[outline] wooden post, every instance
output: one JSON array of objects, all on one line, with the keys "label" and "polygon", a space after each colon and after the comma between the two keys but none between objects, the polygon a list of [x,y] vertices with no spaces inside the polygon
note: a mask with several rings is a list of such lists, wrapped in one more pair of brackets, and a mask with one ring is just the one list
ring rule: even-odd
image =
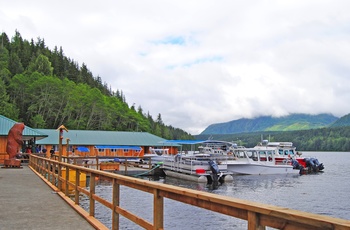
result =
[{"label": "wooden post", "polygon": [[49,162],[50,166],[50,175],[51,177],[50,178],[51,184],[55,185],[54,173],[54,169],[55,165],[53,163]]},{"label": "wooden post", "polygon": [[154,192],[154,206],[153,213],[154,225],[154,229],[163,229],[164,221],[164,198],[158,194],[161,192],[157,189],[155,189]]},{"label": "wooden post", "polygon": [[69,182],[68,184],[69,180],[69,171],[70,171],[68,167],[66,167],[65,183],[65,195],[68,196],[69,194]]},{"label": "wooden post", "polygon": [[248,211],[248,230],[263,230],[267,229],[265,227],[260,225],[259,221],[259,217],[257,213],[250,211]]},{"label": "wooden post", "polygon": [[66,138],[66,154],[68,161],[67,159],[67,163],[69,163],[69,157],[68,159],[69,155],[69,145],[70,139],[68,138]]},{"label": "wooden post", "polygon": [[99,163],[99,159],[97,154],[96,157],[96,169],[99,170],[100,170]]},{"label": "wooden post", "polygon": [[62,165],[60,164],[58,164],[58,172],[57,176],[58,180],[58,187],[59,191],[62,191],[62,183],[61,179],[62,175]]},{"label": "wooden post", "polygon": [[89,202],[89,215],[94,217],[95,213],[95,199],[94,201],[93,196],[95,193],[95,177],[96,175],[92,173],[90,175],[90,185]]},{"label": "wooden post", "polygon": [[59,132],[59,157],[58,161],[61,162],[62,162],[62,149],[63,151],[62,147],[63,131],[66,130],[64,131],[68,132],[67,128],[63,125],[62,125],[57,129]]},{"label": "wooden post", "polygon": [[58,161],[61,162],[62,162],[62,138],[63,138],[62,134],[63,130],[61,129],[60,128],[59,139],[59,156]]},{"label": "wooden post", "polygon": [[79,205],[79,192],[78,187],[80,184],[80,170],[76,169],[75,172],[76,176],[75,181],[75,204]]},{"label": "wooden post", "polygon": [[117,182],[117,179],[113,179],[113,192],[112,199],[113,204],[112,215],[112,229],[114,230],[118,230],[119,228],[119,213],[118,213],[115,211],[117,206],[119,206],[120,202],[120,186]]}]

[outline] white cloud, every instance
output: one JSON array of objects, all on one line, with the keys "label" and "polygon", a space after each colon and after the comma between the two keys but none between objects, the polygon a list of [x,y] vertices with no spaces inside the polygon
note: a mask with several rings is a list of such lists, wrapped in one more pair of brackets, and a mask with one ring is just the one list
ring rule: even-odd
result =
[{"label": "white cloud", "polygon": [[111,0],[100,2],[72,1],[61,1],[57,2],[16,0],[5,3],[1,0],[0,19],[3,32],[12,37],[17,29],[25,40],[44,38],[47,46],[52,49],[56,46],[63,48],[65,55],[75,60],[80,64],[85,63],[95,76],[99,76],[115,90],[123,90],[129,104],[141,105],[145,112],[149,111],[154,118],[160,113],[165,124],[184,129],[193,134],[198,134],[211,124],[247,117],[266,115],[280,116],[290,113],[332,113],[338,117],[349,113],[350,85],[349,71],[350,47],[350,16],[348,12],[350,2],[344,0],[278,1],[191,1],[161,1],[157,0],[116,2]]}]

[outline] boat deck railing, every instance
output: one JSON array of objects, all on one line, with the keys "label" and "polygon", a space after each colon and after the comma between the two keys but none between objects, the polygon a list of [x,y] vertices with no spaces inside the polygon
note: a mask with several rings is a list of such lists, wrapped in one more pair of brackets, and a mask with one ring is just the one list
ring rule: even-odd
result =
[{"label": "boat deck railing", "polygon": [[[264,229],[268,227],[279,229],[350,229],[350,221],[321,215],[308,213],[291,209],[258,203],[195,190],[178,187],[121,175],[111,173],[71,164],[33,155],[31,155],[29,164],[31,168],[47,183],[61,193],[69,200],[74,203],[73,207],[79,212],[82,212],[82,216],[87,216],[88,221],[95,218],[95,208],[97,202],[111,210],[112,229],[119,229],[119,218],[122,216],[130,220],[136,224],[146,229],[164,229],[164,198],[203,208],[208,210],[237,218],[242,219],[247,221],[247,229]],[[120,204],[123,199],[121,192],[121,186],[125,186],[145,192],[153,194],[153,220],[149,221],[123,208]],[[112,182],[111,201],[106,200],[100,196],[95,192],[96,184],[96,178],[101,177],[107,179]],[[88,212],[81,209],[79,205],[79,196],[85,194],[89,200]],[[80,174],[87,174],[90,178],[88,187],[80,186]],[[71,180],[70,175],[75,174],[75,178]],[[62,170],[65,170],[65,176],[62,176]]]}]

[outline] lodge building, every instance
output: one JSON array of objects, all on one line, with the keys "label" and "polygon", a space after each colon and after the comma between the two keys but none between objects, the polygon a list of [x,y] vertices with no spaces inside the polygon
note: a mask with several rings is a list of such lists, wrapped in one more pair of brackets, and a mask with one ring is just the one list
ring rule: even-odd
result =
[{"label": "lodge building", "polygon": [[[166,140],[155,135],[145,132],[106,131],[90,130],[71,130],[67,127],[68,131],[64,131],[62,139],[62,156],[68,156],[72,154],[82,156],[129,156],[142,157],[145,153],[149,153],[151,148],[160,149],[168,149],[169,154],[177,154],[178,150],[178,144],[167,143],[165,147]],[[59,130],[53,129],[35,129],[25,126],[23,133],[23,146],[21,152],[25,154],[38,153],[43,153],[46,148],[46,156],[50,157],[50,150],[53,149],[57,155],[60,138]],[[8,159],[8,154],[6,153],[7,137],[9,131],[13,126],[17,122],[1,115],[0,116],[0,164],[4,164],[4,159]]]}]

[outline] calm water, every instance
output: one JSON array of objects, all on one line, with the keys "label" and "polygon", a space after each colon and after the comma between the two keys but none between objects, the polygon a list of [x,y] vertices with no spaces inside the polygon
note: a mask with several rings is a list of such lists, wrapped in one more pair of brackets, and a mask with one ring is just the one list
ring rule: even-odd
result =
[{"label": "calm water", "polygon": [[[270,176],[234,176],[233,182],[222,184],[218,188],[213,190],[210,186],[205,185],[172,178],[161,178],[158,182],[227,196],[259,202],[314,213],[350,220],[350,152],[304,152],[304,156],[312,156],[318,158],[325,166],[325,172],[311,175],[293,176],[276,175]],[[234,218],[170,200],[166,198],[164,202],[165,208],[164,225],[165,229],[184,229],[199,230],[216,228],[221,230],[224,229],[247,229],[247,225],[246,221]],[[121,206],[151,222],[153,213],[153,195],[121,186]],[[111,212],[102,206],[97,206],[96,211],[96,217],[109,227],[111,226]],[[100,182],[95,191],[106,199],[111,200],[111,185],[106,182]],[[121,216],[120,220],[121,224],[119,229],[143,229]],[[81,202],[84,207],[84,198]]]}]

